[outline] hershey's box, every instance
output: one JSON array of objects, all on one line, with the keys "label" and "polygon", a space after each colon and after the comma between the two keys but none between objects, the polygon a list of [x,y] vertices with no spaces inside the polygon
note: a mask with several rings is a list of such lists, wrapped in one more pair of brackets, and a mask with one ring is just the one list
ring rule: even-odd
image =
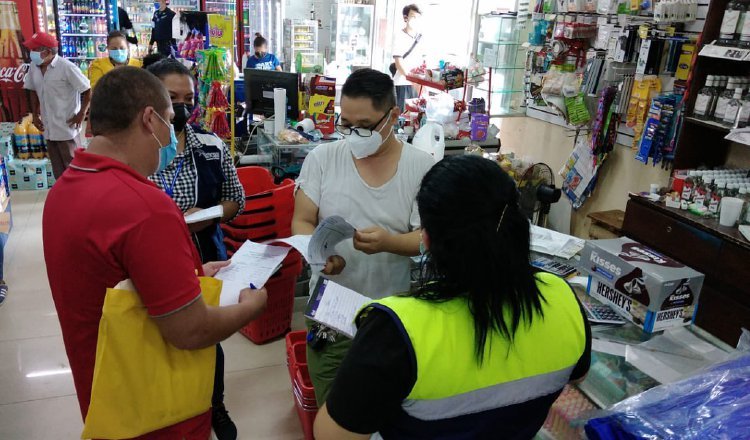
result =
[{"label": "hershey's box", "polygon": [[690,324],[694,318],[699,296],[704,280],[704,275],[670,258],[628,238],[587,241],[582,253],[580,262],[582,270],[589,274],[588,294],[611,306],[626,318],[648,332],[659,331],[668,328]]}]

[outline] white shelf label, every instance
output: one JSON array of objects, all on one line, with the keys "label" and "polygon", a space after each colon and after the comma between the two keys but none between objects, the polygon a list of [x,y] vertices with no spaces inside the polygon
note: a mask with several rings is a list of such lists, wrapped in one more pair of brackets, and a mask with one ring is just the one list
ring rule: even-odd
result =
[{"label": "white shelf label", "polygon": [[750,49],[712,45],[705,45],[700,52],[700,56],[733,60],[740,61],[750,61]]}]

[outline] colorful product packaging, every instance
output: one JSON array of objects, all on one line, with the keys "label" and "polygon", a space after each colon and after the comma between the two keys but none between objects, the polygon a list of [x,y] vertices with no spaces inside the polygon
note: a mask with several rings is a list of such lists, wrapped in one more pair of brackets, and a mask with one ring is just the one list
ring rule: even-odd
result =
[{"label": "colorful product packaging", "polygon": [[490,120],[489,115],[483,114],[471,114],[471,141],[485,141],[487,137],[489,125]]},{"label": "colorful product packaging", "polygon": [[316,129],[320,130],[325,135],[329,135],[334,133],[335,125],[335,110],[336,82],[335,78],[322,76],[316,76],[311,79],[310,87],[309,112],[315,124]]},{"label": "colorful product packaging", "polygon": [[588,241],[581,254],[580,267],[589,277],[587,292],[591,296],[611,306],[621,315],[649,333],[675,327],[689,325],[694,319],[700,293],[705,276],[701,273],[624,236],[617,239]]}]

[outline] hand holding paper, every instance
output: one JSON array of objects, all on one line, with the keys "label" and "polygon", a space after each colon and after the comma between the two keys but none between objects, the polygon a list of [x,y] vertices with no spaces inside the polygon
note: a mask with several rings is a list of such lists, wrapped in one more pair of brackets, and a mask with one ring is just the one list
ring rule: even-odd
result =
[{"label": "hand holding paper", "polygon": [[354,227],[339,216],[333,216],[325,219],[317,226],[312,236],[306,235],[297,235],[287,238],[269,241],[271,243],[286,243],[298,250],[310,265],[314,271],[323,271],[326,267],[329,257],[335,256],[335,246],[342,241],[354,237],[355,231]]},{"label": "hand holding paper", "polygon": [[220,305],[229,305],[238,303],[241,291],[248,288],[252,284],[256,286],[264,286],[268,280],[280,267],[282,262],[288,253],[290,248],[275,246],[270,246],[246,241],[232,257],[230,265],[220,270],[214,277],[223,281]]}]

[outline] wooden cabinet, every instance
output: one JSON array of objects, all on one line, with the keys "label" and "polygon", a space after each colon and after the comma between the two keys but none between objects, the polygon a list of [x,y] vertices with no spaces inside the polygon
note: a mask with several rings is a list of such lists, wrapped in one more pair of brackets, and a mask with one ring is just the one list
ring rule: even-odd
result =
[{"label": "wooden cabinet", "polygon": [[699,302],[696,324],[731,345],[735,345],[739,337],[741,326],[750,329],[750,245],[735,228],[720,227],[715,220],[704,220],[688,213],[651,202],[643,198],[634,196],[628,203],[623,228],[625,235],[683,263],[706,275]]}]

